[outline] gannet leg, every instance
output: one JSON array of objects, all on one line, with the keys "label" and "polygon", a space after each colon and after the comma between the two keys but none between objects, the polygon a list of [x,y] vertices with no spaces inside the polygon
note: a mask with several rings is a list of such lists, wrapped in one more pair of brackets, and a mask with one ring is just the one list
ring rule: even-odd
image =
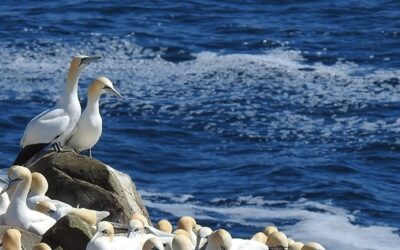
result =
[{"label": "gannet leg", "polygon": [[92,153],[91,149],[92,148],[88,149],[88,154],[91,159],[92,157]]},{"label": "gannet leg", "polygon": [[61,152],[61,149],[59,143],[55,143],[54,145],[53,143],[54,150],[57,152]]}]

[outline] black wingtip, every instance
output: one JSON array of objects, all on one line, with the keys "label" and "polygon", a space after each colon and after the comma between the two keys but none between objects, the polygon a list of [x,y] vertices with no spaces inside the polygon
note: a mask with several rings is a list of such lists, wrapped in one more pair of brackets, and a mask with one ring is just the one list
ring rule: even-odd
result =
[{"label": "black wingtip", "polygon": [[13,164],[14,165],[23,165],[30,159],[38,153],[44,149],[50,144],[46,143],[42,143],[40,144],[35,144],[29,145],[25,147],[21,150]]}]

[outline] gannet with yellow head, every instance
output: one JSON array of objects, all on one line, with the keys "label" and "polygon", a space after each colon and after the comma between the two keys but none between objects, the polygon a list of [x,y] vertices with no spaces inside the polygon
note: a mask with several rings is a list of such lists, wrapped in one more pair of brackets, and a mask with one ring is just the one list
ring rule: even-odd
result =
[{"label": "gannet with yellow head", "polygon": [[67,82],[65,90],[54,107],[45,111],[34,118],[28,123],[26,127],[20,143],[22,148],[13,165],[23,165],[31,158],[49,145],[54,144],[59,152],[61,146],[70,134],[78,121],[81,114],[81,108],[78,96],[78,84],[81,72],[89,64],[102,58],[101,56],[85,56],[81,55],[73,57],[67,77]]},{"label": "gannet with yellow head", "polygon": [[88,95],[87,104],[85,109],[80,117],[78,122],[75,127],[70,136],[67,140],[66,145],[73,149],[75,151],[79,153],[85,150],[89,150],[89,154],[91,157],[91,150],[101,137],[102,131],[102,119],[99,110],[99,99],[102,94],[107,92],[112,94],[121,98],[122,97],[114,87],[112,82],[108,78],[104,77],[99,77],[94,80],[91,84],[88,91]]}]

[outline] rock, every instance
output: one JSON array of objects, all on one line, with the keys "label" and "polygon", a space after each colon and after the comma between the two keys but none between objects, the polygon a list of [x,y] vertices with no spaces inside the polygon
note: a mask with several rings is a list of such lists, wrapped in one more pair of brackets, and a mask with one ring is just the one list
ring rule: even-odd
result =
[{"label": "rock", "polygon": [[67,250],[71,249],[76,250],[85,250],[88,243],[95,233],[95,230],[77,216],[71,215],[67,215],[58,220],[56,224],[52,227],[43,235],[42,242],[48,244],[52,249]]},{"label": "rock", "polygon": [[31,172],[41,172],[46,178],[50,187],[47,194],[50,198],[63,201],[75,207],[78,206],[90,209],[110,211],[110,216],[105,220],[126,224],[129,218],[132,213],[138,213],[142,214],[150,221],[148,213],[134,184],[128,175],[122,173],[114,169],[95,159],[72,152],[63,151],[58,153],[52,152],[45,155],[31,166]]},{"label": "rock", "polygon": [[2,239],[5,232],[7,230],[11,228],[14,228],[20,231],[21,233],[21,238],[22,248],[25,250],[30,250],[34,247],[33,246],[37,244],[41,241],[42,237],[41,236],[22,229],[16,227],[6,226],[0,226],[0,239]]}]

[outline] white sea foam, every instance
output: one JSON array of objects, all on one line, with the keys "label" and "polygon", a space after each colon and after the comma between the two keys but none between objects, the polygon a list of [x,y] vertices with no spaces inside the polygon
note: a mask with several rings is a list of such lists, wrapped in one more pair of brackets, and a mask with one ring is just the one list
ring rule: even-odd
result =
[{"label": "white sea foam", "polygon": [[[269,207],[264,204],[271,204],[271,201],[264,200],[259,197],[238,197],[238,201],[249,201],[250,205],[234,205],[227,207],[217,206],[205,206],[198,203],[188,202],[180,197],[177,198],[170,194],[142,191],[140,191],[147,207],[171,214],[176,217],[187,215],[195,216],[199,221],[204,220],[210,220],[218,222],[222,217],[224,222],[237,223],[246,226],[250,226],[257,227],[261,230],[264,226],[272,224],[271,221],[281,220],[284,221],[297,221],[290,224],[281,225],[277,225],[279,229],[292,238],[304,242],[313,241],[317,241],[323,244],[327,249],[336,250],[369,250],[396,249],[400,244],[400,237],[397,228],[379,225],[369,226],[364,226],[355,224],[356,215],[350,213],[346,210],[332,205],[309,201],[304,199],[286,205],[282,207]],[[171,198],[175,200],[181,200],[186,202],[173,202],[172,200],[161,202],[154,201],[156,197]],[[225,200],[216,198],[215,201]]]}]

